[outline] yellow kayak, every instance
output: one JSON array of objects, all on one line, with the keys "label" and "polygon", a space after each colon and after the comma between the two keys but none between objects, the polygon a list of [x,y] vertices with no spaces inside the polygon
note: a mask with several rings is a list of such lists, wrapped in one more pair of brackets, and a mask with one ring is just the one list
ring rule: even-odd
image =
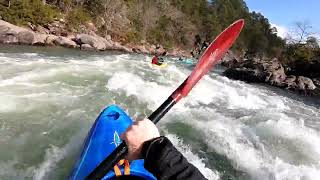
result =
[{"label": "yellow kayak", "polygon": [[168,66],[168,64],[166,63],[164,63],[160,65],[152,64],[153,68],[154,67],[164,68]]}]

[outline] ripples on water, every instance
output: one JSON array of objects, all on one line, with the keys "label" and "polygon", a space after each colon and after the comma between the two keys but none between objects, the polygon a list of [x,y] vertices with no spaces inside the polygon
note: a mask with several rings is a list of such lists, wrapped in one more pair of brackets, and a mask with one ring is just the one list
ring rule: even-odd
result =
[{"label": "ripples on water", "polygon": [[[168,68],[158,69],[149,65],[150,58],[142,55],[131,55],[112,52],[106,53],[91,53],[58,48],[52,49],[17,46],[0,47],[0,179],[63,179],[67,177],[80,150],[84,138],[101,109],[110,104],[119,104],[133,117],[148,115],[180,84],[191,71],[191,66],[176,63],[170,58]],[[258,85],[251,85],[238,81],[234,81],[220,75],[219,70],[205,77],[192,91],[188,97],[175,106],[172,110],[159,124],[161,131],[169,137],[192,163],[198,167],[209,179],[294,179],[320,179],[320,116],[318,100],[302,98],[277,89]]]}]

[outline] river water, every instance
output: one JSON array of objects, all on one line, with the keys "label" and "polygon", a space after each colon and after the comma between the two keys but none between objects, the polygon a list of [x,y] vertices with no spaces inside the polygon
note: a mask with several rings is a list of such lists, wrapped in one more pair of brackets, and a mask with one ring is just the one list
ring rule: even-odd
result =
[{"label": "river water", "polygon": [[[157,68],[150,66],[150,56],[123,54],[118,52],[92,53],[60,48],[39,48],[19,46],[1,46],[0,51],[0,179],[66,179],[70,173],[74,162],[79,153],[84,139],[95,119],[103,108],[111,104],[116,104],[127,110],[132,117],[147,116],[161,104],[192,70],[192,66],[179,63],[167,58],[169,66],[165,68]],[[163,134],[167,135],[183,154],[209,179],[297,180],[320,179],[320,99],[300,97],[274,88],[231,80],[221,75],[221,68],[217,68],[203,79],[191,92],[188,97],[179,102],[163,119],[158,126]]]}]

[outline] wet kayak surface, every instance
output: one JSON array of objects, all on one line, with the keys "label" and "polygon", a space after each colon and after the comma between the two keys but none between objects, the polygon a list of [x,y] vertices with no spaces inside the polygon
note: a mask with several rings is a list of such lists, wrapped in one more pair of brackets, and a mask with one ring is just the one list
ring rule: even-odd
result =
[{"label": "wet kayak surface", "polygon": [[[151,57],[133,54],[123,54],[118,52],[92,53],[60,48],[39,48],[19,46],[0,46],[0,179],[64,179],[69,176],[76,159],[79,155],[83,141],[97,116],[103,108],[111,104],[117,104],[127,111],[133,118],[147,116],[161,104],[190,73],[193,66],[183,64],[169,58],[165,62],[169,65],[165,68],[154,68],[150,67]],[[209,179],[273,179],[318,179],[320,175],[320,105],[318,99],[302,97],[274,88],[231,80],[221,75],[219,68],[205,76],[186,98],[180,101],[160,122],[158,126],[163,134],[169,137],[179,150]]]}]

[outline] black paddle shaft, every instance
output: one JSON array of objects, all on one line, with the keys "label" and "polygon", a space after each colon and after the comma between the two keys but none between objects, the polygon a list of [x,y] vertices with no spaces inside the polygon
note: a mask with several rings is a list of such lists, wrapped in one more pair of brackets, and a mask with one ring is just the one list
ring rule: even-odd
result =
[{"label": "black paddle shaft", "polygon": [[[128,151],[128,148],[125,142],[123,141],[109,156],[100,163],[98,167],[92,171],[86,179],[87,180],[91,180],[102,179],[106,173],[112,169],[120,160],[124,158]],[[170,96],[161,106],[148,117],[149,120],[156,124],[174,105],[176,103],[172,97]]]}]

